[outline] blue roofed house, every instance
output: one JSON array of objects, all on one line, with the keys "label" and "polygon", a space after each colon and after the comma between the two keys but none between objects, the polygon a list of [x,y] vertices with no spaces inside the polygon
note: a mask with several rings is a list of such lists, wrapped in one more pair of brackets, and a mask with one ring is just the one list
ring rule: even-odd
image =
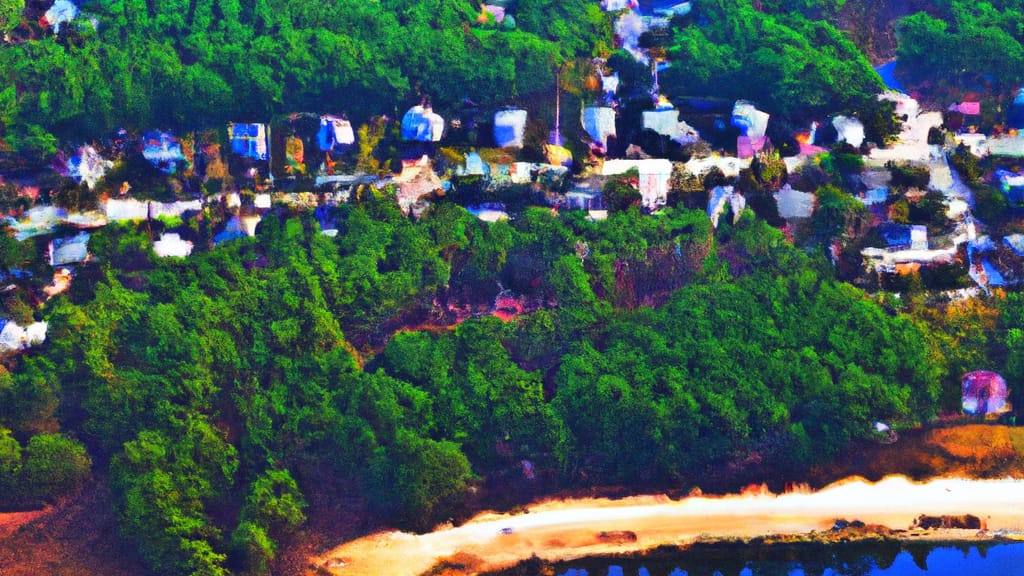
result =
[{"label": "blue roofed house", "polygon": [[444,121],[442,117],[434,112],[430,104],[425,102],[409,109],[404,115],[401,122],[401,137],[405,140],[425,142],[436,142],[441,140],[444,128]]},{"label": "blue roofed house", "polygon": [[87,232],[81,232],[74,237],[53,239],[49,244],[50,262],[50,266],[60,266],[85,262],[89,259],[89,254],[87,249],[90,236]]},{"label": "blue roofed house", "polygon": [[269,156],[267,130],[266,125],[261,123],[253,123],[245,124],[232,122],[229,126],[229,134],[231,141],[231,148],[234,153],[246,157],[258,160],[267,160]]},{"label": "blue roofed house", "polygon": [[494,124],[493,129],[495,142],[498,147],[507,148],[522,148],[524,144],[524,137],[528,114],[526,110],[512,108],[498,111],[494,117]]},{"label": "blue roofed house", "polygon": [[891,250],[928,250],[927,227],[922,225],[909,225],[889,223],[881,224],[877,229],[885,241],[887,246]]}]

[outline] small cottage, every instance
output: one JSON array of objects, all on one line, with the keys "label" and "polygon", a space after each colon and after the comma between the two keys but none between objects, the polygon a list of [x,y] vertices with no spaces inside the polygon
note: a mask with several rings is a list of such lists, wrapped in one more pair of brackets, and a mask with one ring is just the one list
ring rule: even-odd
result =
[{"label": "small cottage", "polygon": [[434,112],[429,102],[411,107],[404,115],[401,122],[401,137],[405,140],[425,142],[436,142],[441,140],[444,128],[444,121],[442,117]]},{"label": "small cottage", "polygon": [[87,248],[90,236],[87,232],[81,232],[74,237],[54,239],[49,243],[50,263],[51,266],[60,266],[85,262],[89,259],[89,254]]},{"label": "small cottage", "polygon": [[268,133],[266,125],[261,123],[239,124],[231,123],[228,127],[231,143],[232,152],[239,155],[257,160],[268,160]]},{"label": "small cottage", "polygon": [[494,139],[497,146],[504,148],[522,148],[524,144],[524,137],[527,119],[528,115],[526,110],[512,108],[498,111],[494,117]]},{"label": "small cottage", "polygon": [[635,160],[618,159],[604,161],[602,175],[609,176],[623,174],[634,168],[638,169],[639,177],[638,186],[642,199],[642,206],[649,210],[654,210],[666,204],[669,190],[669,183],[672,172],[672,163],[666,159],[645,159]]},{"label": "small cottage", "polygon": [[1008,401],[1008,389],[1005,381],[1002,376],[997,373],[989,371],[975,371],[964,375],[962,381],[962,406],[965,413],[977,415],[999,414],[1010,411],[1011,407]]}]

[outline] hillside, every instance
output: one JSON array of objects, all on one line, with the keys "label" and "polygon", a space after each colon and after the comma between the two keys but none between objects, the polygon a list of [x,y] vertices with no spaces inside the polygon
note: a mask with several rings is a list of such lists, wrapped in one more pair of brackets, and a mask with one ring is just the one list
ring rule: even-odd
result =
[{"label": "hillside", "polygon": [[[961,380],[968,371],[1000,372],[977,403],[1009,422],[1024,399],[1023,227],[1013,195],[1024,195],[1005,99],[1024,81],[1024,12],[1018,3],[700,0],[663,19],[647,20],[620,3],[583,0],[388,0],[318,4],[295,0],[87,1],[60,23],[44,2],[0,6],[0,68],[10,80],[0,99],[0,511],[0,576],[38,572],[225,576],[306,571],[308,555],[379,528],[421,530],[555,494],[732,491],[748,484],[825,483],[848,476],[1019,475],[1024,438],[1015,427],[941,425],[963,410]],[[871,64],[898,57],[899,75],[922,99],[886,94]],[[1012,153],[977,158],[983,139]]]}]

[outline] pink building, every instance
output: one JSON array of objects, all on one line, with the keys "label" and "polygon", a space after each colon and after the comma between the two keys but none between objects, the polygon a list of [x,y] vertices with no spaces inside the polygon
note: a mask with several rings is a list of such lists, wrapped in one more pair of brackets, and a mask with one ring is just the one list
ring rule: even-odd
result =
[{"label": "pink building", "polygon": [[1010,411],[1011,407],[1007,399],[1008,395],[1008,390],[1005,380],[997,373],[989,371],[975,371],[964,375],[962,381],[962,404],[965,414],[997,414]]}]

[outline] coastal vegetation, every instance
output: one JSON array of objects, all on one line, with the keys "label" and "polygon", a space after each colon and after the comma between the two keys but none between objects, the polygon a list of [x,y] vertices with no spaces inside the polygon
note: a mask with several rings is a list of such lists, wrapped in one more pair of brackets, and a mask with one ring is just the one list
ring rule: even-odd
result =
[{"label": "coastal vegetation", "polygon": [[[14,434],[5,434],[6,475],[17,469],[18,439],[30,437],[22,475],[32,469],[36,430],[72,431],[109,476],[125,536],[137,543],[145,561],[160,573],[219,573],[263,567],[275,557],[276,543],[303,524],[311,494],[335,493],[362,500],[396,525],[421,529],[467,510],[475,484],[524,486],[524,459],[541,485],[694,485],[708,472],[755,455],[765,465],[793,471],[829,461],[853,439],[870,437],[874,420],[919,423],[943,408],[943,384],[957,381],[929,325],[888,311],[859,290],[835,280],[826,261],[803,252],[750,212],[713,232],[704,214],[679,208],[651,218],[631,208],[598,223],[529,208],[509,222],[482,223],[455,205],[440,204],[416,223],[404,218],[386,197],[338,207],[339,237],[323,236],[307,213],[274,212],[265,218],[258,235],[175,261],[136,252],[132,227],[109,227],[97,234],[103,263],[47,308],[51,342],[42,351],[22,357],[1,382],[0,422]],[[486,314],[443,330],[392,332],[397,322],[441,301],[486,308],[502,286],[542,308],[507,321]]]}]

